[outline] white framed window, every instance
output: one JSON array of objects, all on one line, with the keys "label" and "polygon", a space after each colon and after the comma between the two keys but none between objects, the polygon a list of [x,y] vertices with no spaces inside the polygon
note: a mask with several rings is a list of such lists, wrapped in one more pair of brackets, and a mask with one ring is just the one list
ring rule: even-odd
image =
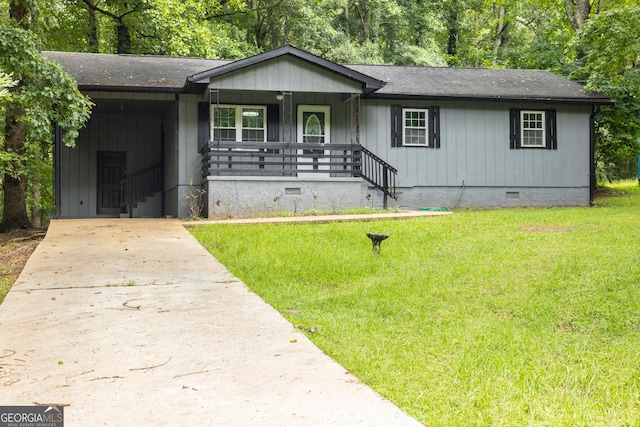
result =
[{"label": "white framed window", "polygon": [[424,146],[428,145],[428,121],[429,109],[403,108],[402,111],[403,122],[402,135],[402,145],[409,146]]},{"label": "white framed window", "polygon": [[266,142],[267,138],[267,106],[228,105],[212,105],[211,112],[211,132],[213,141],[238,142]]},{"label": "white framed window", "polygon": [[545,122],[546,124],[545,111],[538,111],[524,110],[520,112],[521,126],[521,145],[523,148],[528,147],[542,148],[546,147]]}]

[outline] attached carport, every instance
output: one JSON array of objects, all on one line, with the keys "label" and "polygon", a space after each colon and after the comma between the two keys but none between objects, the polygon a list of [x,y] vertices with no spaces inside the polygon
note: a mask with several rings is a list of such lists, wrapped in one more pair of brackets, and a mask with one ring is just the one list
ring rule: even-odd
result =
[{"label": "attached carport", "polygon": [[187,77],[219,66],[230,61],[204,59],[60,52],[43,52],[44,55],[57,62],[75,78],[82,93],[90,97],[95,105],[90,120],[81,132],[74,148],[65,147],[55,141],[54,162],[54,174],[57,217],[62,218],[184,216],[184,211],[179,202],[180,194],[189,191],[191,178],[185,174],[178,174],[180,164],[185,162],[185,153],[179,151],[179,129],[181,97],[201,96],[206,86],[188,82]]}]

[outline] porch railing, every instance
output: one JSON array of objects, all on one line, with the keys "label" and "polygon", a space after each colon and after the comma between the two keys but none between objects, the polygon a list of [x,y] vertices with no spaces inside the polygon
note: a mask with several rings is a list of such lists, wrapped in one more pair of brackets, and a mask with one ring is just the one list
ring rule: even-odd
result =
[{"label": "porch railing", "polygon": [[237,142],[218,142],[212,141],[202,149],[203,163],[202,177],[213,176],[313,176],[328,175],[334,177],[361,177],[370,183],[384,194],[384,207],[386,210],[389,197],[397,201],[397,170],[373,153],[358,144],[327,144],[268,142],[251,143]]},{"label": "porch railing", "polygon": [[388,209],[388,196],[397,201],[397,169],[396,169],[374,154],[365,148],[361,146],[362,156],[362,178],[369,182],[377,189],[383,192],[383,205],[384,209]]},{"label": "porch railing", "polygon": [[268,142],[252,143],[226,142],[211,142],[202,150],[203,160],[203,177],[219,175],[224,176],[297,176],[301,174],[329,174],[333,176],[360,176],[361,146],[356,144],[325,144]]},{"label": "porch railing", "polygon": [[133,208],[141,201],[157,192],[162,190],[163,178],[162,174],[163,170],[162,164],[158,164],[138,172],[127,177],[121,181],[121,185],[122,189],[121,194],[121,203],[124,208],[131,218]]}]

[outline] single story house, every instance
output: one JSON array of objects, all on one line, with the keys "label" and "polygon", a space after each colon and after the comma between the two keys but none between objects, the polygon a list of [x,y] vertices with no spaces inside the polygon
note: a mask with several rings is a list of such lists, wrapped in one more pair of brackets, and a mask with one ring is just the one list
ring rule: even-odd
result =
[{"label": "single story house", "polygon": [[418,208],[444,206],[472,207],[590,205],[595,187],[593,118],[600,105],[612,104],[604,95],[586,92],[582,86],[543,70],[469,69],[374,65],[340,65],[291,46],[287,46],[237,61],[169,57],[55,52],[43,52],[73,76],[81,89],[96,105],[74,148],[55,145],[55,183],[57,216],[64,218],[93,217],[188,217],[201,196],[204,203],[201,215],[208,218],[274,214],[278,209],[300,213],[310,209],[331,211],[360,206]]}]

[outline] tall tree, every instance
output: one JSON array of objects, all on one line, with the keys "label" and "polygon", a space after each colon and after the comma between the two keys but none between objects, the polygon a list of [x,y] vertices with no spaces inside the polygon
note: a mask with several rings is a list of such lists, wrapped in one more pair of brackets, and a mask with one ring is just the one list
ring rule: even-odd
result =
[{"label": "tall tree", "polygon": [[638,155],[640,136],[640,6],[630,4],[603,12],[591,18],[582,28],[577,37],[577,48],[585,54],[581,59],[583,64],[582,72],[586,79],[586,88],[607,94],[615,103],[615,107],[605,107],[597,117],[598,126],[597,131],[596,161],[604,161],[604,163],[622,153],[634,157]]},{"label": "tall tree", "polygon": [[[572,28],[576,31],[580,30],[584,25],[587,20],[591,14],[592,4],[591,0],[565,0],[565,3],[567,11],[567,15]],[[603,0],[597,0],[600,2]]]},{"label": "tall tree", "polygon": [[45,43],[47,49],[110,53],[153,54],[180,56],[191,56],[237,58],[255,53],[255,49],[242,40],[243,34],[233,21],[235,15],[245,12],[246,8],[242,0],[98,0],[56,0],[56,8],[50,12],[54,17],[55,25],[51,25]]},{"label": "tall tree", "polygon": [[28,30],[31,20],[31,10],[25,0],[15,0],[10,3],[10,17],[0,17],[0,68],[10,73],[18,83],[10,89],[5,115],[4,144],[2,155],[3,189],[4,198],[2,222],[0,222],[0,231],[31,226],[26,207],[26,186],[28,171],[35,161],[33,154],[37,146],[49,147],[53,139],[52,130],[52,123],[57,123],[63,130],[63,142],[68,145],[73,145],[79,129],[88,118],[90,111],[90,102],[79,93],[75,81],[56,64],[41,55],[35,37]]}]

